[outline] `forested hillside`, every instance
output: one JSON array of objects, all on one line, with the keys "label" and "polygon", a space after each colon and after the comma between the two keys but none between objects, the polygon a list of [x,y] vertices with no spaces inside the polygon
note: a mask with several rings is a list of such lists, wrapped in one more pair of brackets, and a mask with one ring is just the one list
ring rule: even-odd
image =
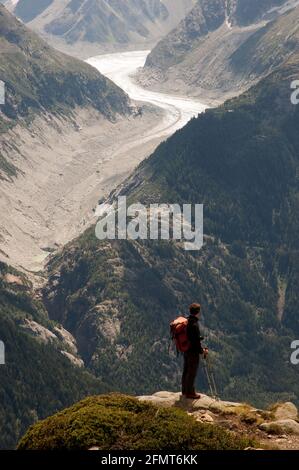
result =
[{"label": "forested hillside", "polygon": [[60,326],[49,320],[41,301],[34,297],[32,286],[25,276],[1,263],[0,270],[0,339],[5,344],[5,365],[0,365],[0,399],[1,403],[0,420],[0,449],[13,449],[20,437],[31,424],[44,417],[90,394],[101,392],[107,390],[100,381],[96,379],[83,369],[75,365],[70,359],[75,360],[74,352],[72,344],[64,340],[59,332],[64,330],[54,328]]}]

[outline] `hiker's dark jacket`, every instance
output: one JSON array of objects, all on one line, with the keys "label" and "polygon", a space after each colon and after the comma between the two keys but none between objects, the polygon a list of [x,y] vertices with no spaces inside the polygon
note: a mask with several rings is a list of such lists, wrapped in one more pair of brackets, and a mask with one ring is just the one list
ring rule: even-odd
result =
[{"label": "hiker's dark jacket", "polygon": [[198,319],[194,315],[190,315],[188,318],[187,332],[188,338],[191,344],[191,346],[189,350],[188,351],[200,354],[203,354],[203,349],[201,343],[202,337],[201,337],[198,323]]}]

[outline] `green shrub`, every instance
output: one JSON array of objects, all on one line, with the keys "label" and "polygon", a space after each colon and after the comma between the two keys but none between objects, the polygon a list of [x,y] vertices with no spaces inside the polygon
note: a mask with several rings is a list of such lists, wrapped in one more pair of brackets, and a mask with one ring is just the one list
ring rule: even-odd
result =
[{"label": "green shrub", "polygon": [[21,440],[18,446],[18,450],[85,450],[93,446],[97,446],[102,450],[226,450],[230,449],[239,450],[254,444],[248,439],[239,437],[232,433],[213,425],[200,423],[183,411],[175,408],[159,408],[148,402],[141,402],[132,397],[115,394],[90,397],[69,408],[33,425]]}]

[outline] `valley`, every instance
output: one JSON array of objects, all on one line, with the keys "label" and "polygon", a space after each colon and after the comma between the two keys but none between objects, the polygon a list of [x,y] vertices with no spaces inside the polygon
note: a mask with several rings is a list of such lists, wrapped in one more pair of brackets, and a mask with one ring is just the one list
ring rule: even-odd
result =
[{"label": "valley", "polygon": [[[70,119],[54,118],[46,115],[36,118],[29,128],[17,126],[10,130],[2,139],[2,144],[11,161],[16,161],[20,175],[14,179],[6,178],[1,185],[0,209],[2,213],[1,240],[0,238],[1,259],[16,267],[35,272],[42,270],[49,255],[74,238],[78,236],[95,221],[93,211],[99,199],[107,197],[111,190],[121,183],[143,159],[150,155],[158,144],[186,124],[191,118],[204,110],[207,106],[198,101],[145,90],[134,82],[132,77],[138,68],[144,65],[149,50],[104,55],[89,59],[88,63],[94,66],[105,76],[113,81],[128,94],[135,106],[131,116],[118,116],[116,120],[108,121],[92,109],[83,110],[77,107],[74,111]],[[18,158],[21,147],[23,158]]]},{"label": "valley", "polygon": [[169,136],[187,124],[191,118],[204,111],[208,106],[199,101],[183,96],[177,96],[165,93],[153,92],[148,89],[142,88],[139,84],[135,82],[134,76],[139,69],[144,66],[147,57],[150,51],[133,51],[131,52],[119,53],[103,55],[88,59],[87,62],[95,67],[105,76],[110,79],[124,91],[127,93],[131,100],[140,102],[147,103],[162,110],[164,113],[163,121],[149,131],[145,138],[141,138],[141,143]]}]

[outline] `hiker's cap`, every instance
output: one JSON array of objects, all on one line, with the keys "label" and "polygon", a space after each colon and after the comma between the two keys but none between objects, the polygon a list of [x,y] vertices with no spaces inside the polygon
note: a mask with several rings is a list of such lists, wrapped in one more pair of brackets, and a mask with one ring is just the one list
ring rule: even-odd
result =
[{"label": "hiker's cap", "polygon": [[192,303],[189,308],[189,309],[191,315],[195,315],[199,313],[201,310],[201,305],[197,303]]}]

